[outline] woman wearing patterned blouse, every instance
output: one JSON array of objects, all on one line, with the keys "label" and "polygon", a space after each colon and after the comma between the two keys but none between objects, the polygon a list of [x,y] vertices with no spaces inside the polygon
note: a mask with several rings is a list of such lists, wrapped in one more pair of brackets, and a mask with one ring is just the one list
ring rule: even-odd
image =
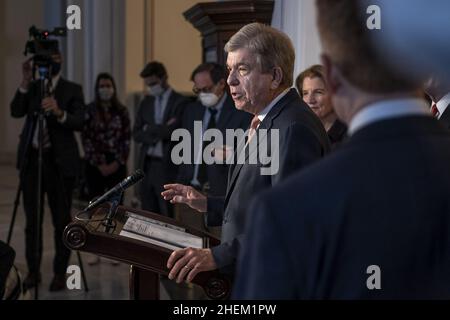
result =
[{"label": "woman wearing patterned blouse", "polygon": [[[130,149],[130,140],[131,134],[128,110],[118,101],[115,82],[111,75],[106,73],[102,73],[97,76],[95,87],[95,101],[87,106],[85,124],[82,134],[82,141],[85,153],[85,173],[89,199],[92,199],[101,195],[106,191],[114,186],[126,177],[127,173],[127,169],[126,165]],[[93,256],[87,261],[91,266],[100,262],[99,256]],[[114,260],[110,262],[117,264]]]},{"label": "woman wearing patterned blouse", "polygon": [[85,153],[86,167],[85,173],[88,190],[89,198],[92,199],[101,195],[107,190],[111,188],[127,176],[127,169],[126,165],[129,154],[130,146],[130,123],[128,111],[120,102],[117,97],[116,87],[115,82],[111,75],[104,73],[98,75],[95,86],[95,101],[87,106],[85,124],[82,134],[82,141]]}]

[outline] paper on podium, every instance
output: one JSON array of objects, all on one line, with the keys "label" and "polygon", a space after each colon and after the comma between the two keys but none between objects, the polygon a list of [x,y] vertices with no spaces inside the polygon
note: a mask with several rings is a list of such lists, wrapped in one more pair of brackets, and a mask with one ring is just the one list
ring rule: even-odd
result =
[{"label": "paper on podium", "polygon": [[204,248],[204,242],[203,238],[187,233],[185,229],[166,223],[129,212],[127,212],[127,220],[120,234],[122,236],[150,243],[173,250],[176,250],[189,247],[196,248]]}]

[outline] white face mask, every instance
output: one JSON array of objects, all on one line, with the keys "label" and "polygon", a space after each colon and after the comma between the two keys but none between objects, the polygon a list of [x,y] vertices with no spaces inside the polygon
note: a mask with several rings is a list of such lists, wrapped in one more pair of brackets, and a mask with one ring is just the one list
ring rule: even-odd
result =
[{"label": "white face mask", "polygon": [[155,96],[160,96],[164,91],[164,90],[160,84],[155,84],[157,85],[149,86],[148,87],[148,93],[152,96],[157,97]]},{"label": "white face mask", "polygon": [[207,107],[211,107],[215,106],[218,102],[219,101],[219,97],[213,93],[205,93],[201,92],[199,95],[199,99],[203,106]]},{"label": "white face mask", "polygon": [[102,101],[110,101],[113,96],[114,92],[114,89],[112,88],[105,87],[103,88],[99,88],[98,92],[99,94],[99,96]]}]

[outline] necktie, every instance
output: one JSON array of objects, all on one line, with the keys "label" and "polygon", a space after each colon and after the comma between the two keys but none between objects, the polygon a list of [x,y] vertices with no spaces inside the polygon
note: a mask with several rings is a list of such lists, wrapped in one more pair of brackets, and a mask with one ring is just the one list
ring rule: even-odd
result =
[{"label": "necktie", "polygon": [[155,111],[155,123],[158,124],[162,124],[163,120],[162,107],[162,98],[161,96],[157,96],[155,99],[154,109]]},{"label": "necktie", "polygon": [[[163,124],[164,120],[163,98],[162,95],[159,95],[154,98],[154,106],[153,110],[154,122],[157,126]],[[160,158],[163,156],[163,146],[162,141],[158,139],[154,145],[150,145],[147,150],[147,155],[151,157]]]},{"label": "necktie", "polygon": [[436,105],[437,104],[433,104],[431,108],[431,112],[434,118],[435,117],[437,118],[439,115],[439,111]]},{"label": "necktie", "polygon": [[259,116],[255,115],[251,122],[251,123],[248,134],[248,141],[249,143],[255,134],[258,127],[261,122],[258,117]]},{"label": "necktie", "polygon": [[[202,158],[202,162],[200,165],[198,175],[198,180],[202,185],[208,182],[207,171],[207,167]],[[216,128],[216,121],[215,117],[217,113],[217,110],[212,108],[207,108],[210,114],[210,117],[206,130]],[[207,143],[203,142],[202,151],[202,156]]]},{"label": "necktie", "polygon": [[[48,119],[44,118],[42,132],[42,143],[43,149],[47,149],[52,146],[51,145],[49,134],[47,126],[47,120]],[[48,81],[47,78],[44,82],[45,91],[45,95],[44,98],[51,97],[55,96],[54,95],[54,89],[51,81]],[[36,150],[39,146],[38,121],[38,120],[39,119],[36,119],[36,123],[35,130],[32,143],[33,146]]]},{"label": "necktie", "polygon": [[210,118],[208,124],[207,129],[216,128],[216,121],[215,116],[216,118],[217,110],[215,110],[217,109],[207,108],[210,114]]}]

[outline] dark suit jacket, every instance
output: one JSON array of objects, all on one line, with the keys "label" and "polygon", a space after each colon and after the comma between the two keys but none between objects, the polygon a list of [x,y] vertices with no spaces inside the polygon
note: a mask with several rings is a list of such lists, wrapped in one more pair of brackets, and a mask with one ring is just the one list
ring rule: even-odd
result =
[{"label": "dark suit jacket", "polygon": [[332,150],[336,149],[341,143],[345,140],[347,131],[347,127],[344,123],[339,120],[336,120],[328,131],[327,134],[331,144]]},{"label": "dark suit jacket", "polygon": [[[81,85],[60,78],[54,92],[54,96],[57,101],[60,108],[66,111],[67,117],[65,123],[59,123],[55,116],[51,115],[46,117],[50,141],[57,166],[61,173],[67,177],[74,177],[78,175],[80,164],[80,159],[78,147],[74,134],[74,130],[82,130],[84,119],[84,99]],[[25,153],[27,140],[33,135],[36,117],[35,111],[40,109],[40,82],[37,81],[31,84],[27,94],[22,94],[18,89],[13,99],[10,106],[11,115],[16,118],[27,116],[25,124],[20,137],[17,166],[20,169]]]},{"label": "dark suit jacket", "polygon": [[442,115],[439,120],[446,128],[450,130],[450,104],[446,109]]},{"label": "dark suit jacket", "polygon": [[320,121],[310,109],[300,98],[296,90],[292,88],[271,110],[257,130],[257,134],[263,129],[268,129],[268,135],[275,129],[279,130],[279,171],[273,175],[261,175],[262,164],[236,164],[230,171],[226,198],[208,198],[208,208],[207,221],[209,226],[222,225],[221,245],[212,248],[214,258],[219,268],[229,266],[224,271],[233,271],[238,252],[244,240],[246,214],[251,198],[263,190],[276,185],[281,181],[292,175],[296,171],[301,169],[324,156],[330,150],[329,142],[324,129]]},{"label": "dark suit jacket", "polygon": [[[270,299],[450,299],[450,169],[450,136],[434,118],[422,116],[410,116],[373,123],[356,132],[347,143],[323,160],[297,175],[279,187],[263,194],[254,201],[251,211],[252,223],[248,232],[248,240],[240,258],[238,275],[234,298]],[[373,265],[379,266],[381,273],[381,290],[369,290],[366,283],[375,272],[366,270]]]},{"label": "dark suit jacket", "polygon": [[[133,136],[135,141],[141,144],[140,154],[138,163],[140,168],[144,167],[146,155],[149,147],[154,145],[161,140],[163,144],[163,162],[166,179],[174,181],[177,170],[175,165],[171,162],[171,152],[173,145],[171,141],[171,136],[173,131],[180,127],[185,104],[187,100],[184,96],[174,91],[172,91],[168,100],[167,105],[164,111],[163,120],[163,124],[157,125],[154,119],[154,97],[147,96],[142,100],[137,113],[133,130]],[[148,128],[145,131],[144,125]],[[169,120],[172,123],[168,124]]]},{"label": "dark suit jacket", "polygon": [[[237,110],[231,97],[228,95],[224,102],[217,124],[217,128],[223,135],[225,144],[226,129],[236,129],[240,128],[245,131],[249,128],[252,117],[252,114]],[[210,187],[209,194],[217,196],[224,196],[226,192],[229,165],[225,164],[212,164],[207,166],[207,173],[209,180]],[[183,117],[183,127],[189,131],[192,137],[194,137],[194,121],[203,121],[204,113],[207,112],[206,108],[199,102],[194,102],[194,103],[186,107],[187,113],[186,111]],[[191,164],[182,164],[179,168],[177,181],[180,183],[189,185],[194,175],[195,167],[194,160],[197,155],[192,152],[191,155]],[[191,139],[191,150],[194,150],[194,139]]]}]

